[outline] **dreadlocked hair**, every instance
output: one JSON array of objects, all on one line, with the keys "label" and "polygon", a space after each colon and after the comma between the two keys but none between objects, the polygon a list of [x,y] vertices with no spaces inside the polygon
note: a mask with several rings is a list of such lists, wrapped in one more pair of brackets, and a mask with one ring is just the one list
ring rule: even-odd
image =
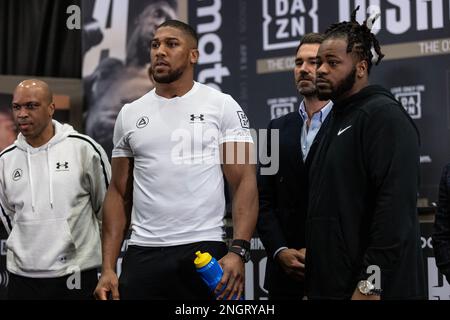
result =
[{"label": "dreadlocked hair", "polygon": [[[352,13],[350,22],[346,21],[330,25],[325,32],[325,39],[337,37],[346,37],[348,42],[347,53],[354,51],[361,60],[366,60],[368,64],[368,74],[371,71],[373,55],[371,50],[373,45],[373,47],[378,56],[377,60],[374,64],[378,65],[385,55],[381,51],[379,43],[374,34],[373,34],[368,26],[368,20],[366,20],[360,25],[356,20],[356,13],[359,9],[360,6],[358,6]],[[378,13],[371,21],[372,25],[379,16]]]}]

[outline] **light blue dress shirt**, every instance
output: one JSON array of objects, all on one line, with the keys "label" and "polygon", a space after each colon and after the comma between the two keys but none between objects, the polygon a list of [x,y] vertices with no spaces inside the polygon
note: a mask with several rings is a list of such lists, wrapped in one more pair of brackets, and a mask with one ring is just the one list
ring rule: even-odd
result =
[{"label": "light blue dress shirt", "polygon": [[299,108],[299,113],[303,120],[303,123],[301,135],[301,150],[304,162],[306,158],[316,136],[319,131],[321,126],[330,112],[332,108],[333,103],[330,101],[319,111],[313,114],[309,127],[307,125],[308,115],[306,111],[304,101],[302,101]]}]

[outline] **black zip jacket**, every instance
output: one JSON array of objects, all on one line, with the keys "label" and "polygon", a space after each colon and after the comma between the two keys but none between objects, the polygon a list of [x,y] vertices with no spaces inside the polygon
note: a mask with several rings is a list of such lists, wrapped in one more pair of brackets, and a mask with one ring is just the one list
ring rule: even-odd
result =
[{"label": "black zip jacket", "polygon": [[416,206],[419,174],[419,134],[414,124],[403,108],[388,91],[378,86],[368,86],[356,94],[334,105],[330,126],[319,146],[310,171],[310,192],[306,231],[306,292],[309,299],[347,299],[351,297],[359,281],[373,275],[372,267],[379,268],[382,293],[382,299],[420,299],[426,297],[418,218]]},{"label": "black zip jacket", "polygon": [[440,272],[446,276],[447,281],[450,281],[450,200],[449,202],[450,194],[450,164],[447,164],[443,170],[440,182],[438,208],[436,213],[433,234],[432,238],[433,244],[433,248],[436,260],[436,264]]}]

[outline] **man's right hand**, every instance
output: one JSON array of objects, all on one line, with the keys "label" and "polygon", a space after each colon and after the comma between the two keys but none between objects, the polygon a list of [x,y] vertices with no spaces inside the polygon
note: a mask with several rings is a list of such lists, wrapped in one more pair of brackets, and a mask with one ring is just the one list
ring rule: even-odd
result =
[{"label": "man's right hand", "polygon": [[100,278],[94,293],[95,298],[98,300],[108,300],[108,295],[110,292],[113,300],[119,300],[118,279],[117,274],[112,270],[110,271],[103,271]]},{"label": "man's right hand", "polygon": [[283,269],[289,276],[299,281],[303,281],[305,274],[305,260],[306,248],[298,249],[284,249],[279,252],[276,256],[276,258]]}]

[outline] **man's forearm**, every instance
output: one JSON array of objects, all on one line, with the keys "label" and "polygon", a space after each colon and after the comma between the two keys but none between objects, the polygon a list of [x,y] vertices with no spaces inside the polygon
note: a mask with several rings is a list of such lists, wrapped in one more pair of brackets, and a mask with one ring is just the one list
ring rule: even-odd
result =
[{"label": "man's forearm", "polygon": [[256,183],[256,179],[253,175],[249,175],[248,178],[243,179],[234,192],[232,211],[233,211],[233,235],[234,239],[242,239],[250,241],[254,231],[256,224],[258,212],[258,197]]},{"label": "man's forearm", "polygon": [[129,225],[129,214],[127,214],[125,207],[122,201],[115,201],[119,203],[105,203],[104,213],[102,227],[102,255],[103,253],[102,271],[109,270],[115,270],[117,260],[120,253],[120,250]]}]

